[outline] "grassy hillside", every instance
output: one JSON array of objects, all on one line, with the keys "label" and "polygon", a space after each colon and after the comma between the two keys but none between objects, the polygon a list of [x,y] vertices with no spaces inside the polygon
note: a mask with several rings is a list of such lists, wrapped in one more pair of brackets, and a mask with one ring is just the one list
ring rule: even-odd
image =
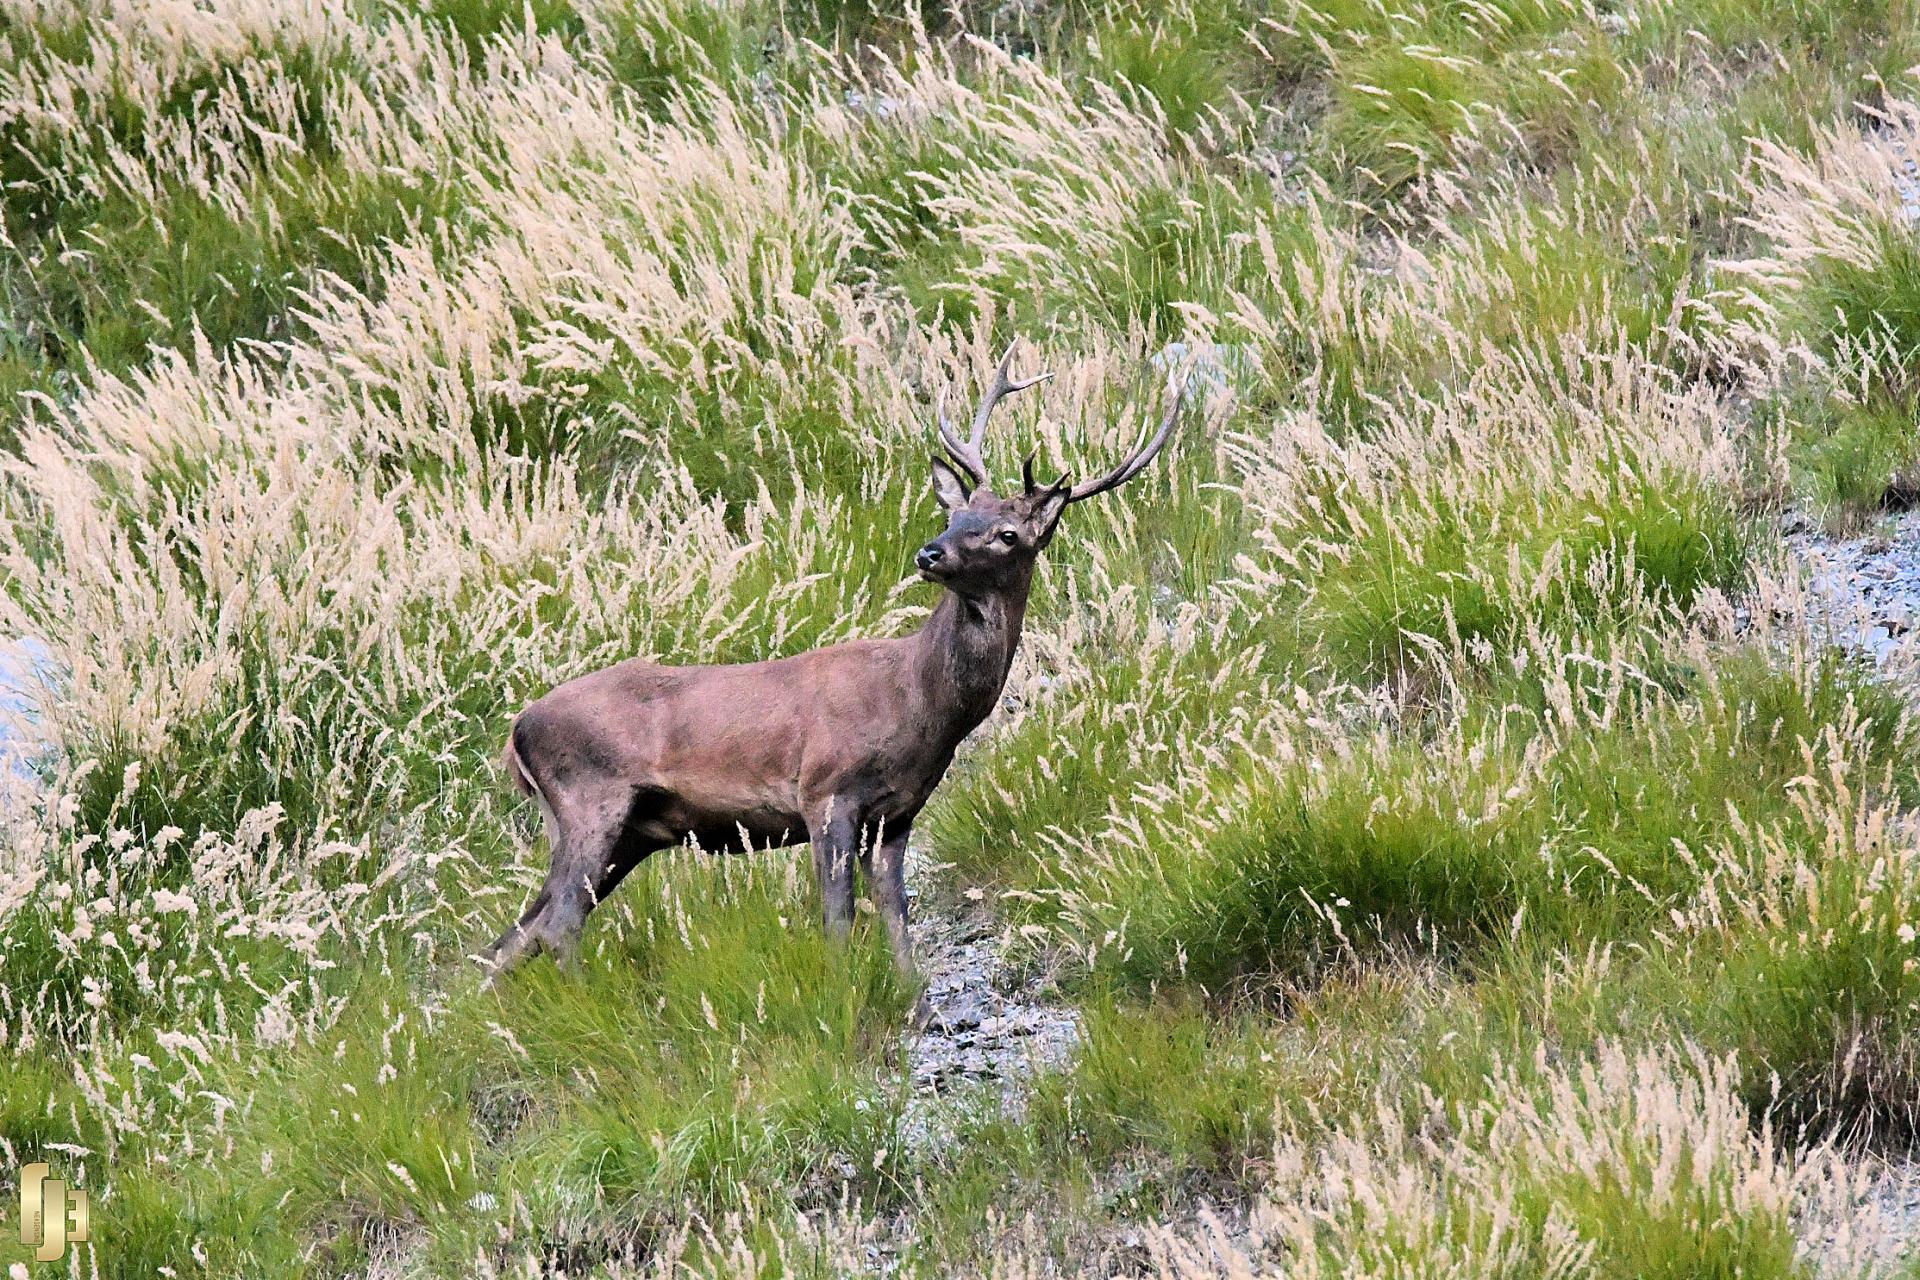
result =
[{"label": "grassy hillside", "polygon": [[[0,813],[0,1167],[43,1156],[93,1191],[95,1236],[71,1274],[109,1276],[970,1275],[1784,1277],[1869,1270],[1859,1153],[1903,1149],[1920,1127],[1920,780],[1902,676],[1817,643],[1781,512],[1857,530],[1920,490],[1920,13],[1882,0],[960,1],[764,0],[212,0],[198,5],[6,0],[0,14],[0,631],[48,647],[40,777]],[[536,816],[496,769],[509,717],[552,684],[616,660],[743,661],[915,626],[936,597],[909,575],[911,549],[938,527],[926,476],[936,395],[970,399],[1016,337],[1022,366],[1058,372],[999,423],[989,460],[1095,474],[1157,409],[1165,360],[1186,358],[1197,406],[1151,473],[1070,515],[1044,566],[1006,705],[974,736],[921,825],[920,912],[989,907],[1023,983],[1081,1011],[1082,1047],[1009,1111],[993,1088],[919,1092],[901,1068],[912,1001],[870,920],[843,954],[821,940],[805,854],[659,855],[593,918],[577,970],[540,963],[485,991],[467,957],[513,917],[546,867]],[[7,1225],[0,1262],[38,1276]]]}]

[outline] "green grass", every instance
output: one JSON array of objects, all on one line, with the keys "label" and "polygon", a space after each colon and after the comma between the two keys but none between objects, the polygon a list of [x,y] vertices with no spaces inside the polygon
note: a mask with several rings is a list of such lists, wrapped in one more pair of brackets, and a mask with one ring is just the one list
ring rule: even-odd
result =
[{"label": "green grass", "polygon": [[[38,335],[37,361],[53,370],[90,361],[111,372],[144,365],[154,348],[190,350],[202,340],[223,351],[244,340],[272,341],[290,336],[297,295],[324,271],[365,287],[377,278],[373,263],[385,242],[405,237],[458,214],[458,185],[355,179],[306,172],[297,164],[262,177],[262,210],[242,223],[184,191],[157,208],[142,209],[120,200],[50,234],[15,271],[11,308],[29,334]],[[142,298],[149,306],[129,310],[127,298]]]},{"label": "green grass", "polygon": [[[1343,559],[1322,575],[1309,626],[1341,662],[1364,674],[1387,674],[1428,660],[1406,637],[1458,638],[1509,652],[1518,644],[1521,615],[1533,622],[1603,632],[1621,624],[1612,614],[1638,589],[1685,607],[1704,589],[1734,585],[1745,561],[1745,534],[1737,513],[1703,494],[1666,494],[1648,489],[1618,503],[1588,502],[1542,511],[1462,511],[1445,517],[1413,543],[1391,515],[1373,527],[1356,531]],[[1522,597],[1548,557],[1565,568],[1563,595],[1545,602]]]},{"label": "green grass", "polygon": [[1805,386],[1789,387],[1764,409],[1784,420],[1790,439],[1790,460],[1811,503],[1837,525],[1855,525],[1880,510],[1910,505],[1914,486],[1911,469],[1917,455],[1913,435],[1915,387],[1909,371],[1920,345],[1920,243],[1908,225],[1887,221],[1877,212],[1864,233],[1868,241],[1857,255],[1814,254],[1790,313],[1795,331],[1842,373],[1844,390],[1823,395]]},{"label": "green grass", "polygon": [[[1789,784],[1806,767],[1802,754],[1827,725],[1850,725],[1880,762],[1896,760],[1903,738],[1897,705],[1841,667],[1823,667],[1799,683],[1748,659],[1732,666],[1701,702],[1636,691],[1622,704],[1598,694],[1590,714],[1611,724],[1560,726],[1572,736],[1552,749],[1554,706],[1530,713],[1511,703],[1479,739],[1377,745],[1339,764],[1304,755],[1294,767],[1276,771],[1254,754],[1187,783],[1190,804],[1169,813],[1151,799],[1159,776],[1123,775],[1138,799],[1107,813],[1062,814],[1062,829],[1013,870],[1018,912],[1062,925],[1092,966],[1141,989],[1186,982],[1218,994],[1253,989],[1340,961],[1421,944],[1467,960],[1523,926],[1529,938],[1576,951],[1644,933],[1700,889],[1699,850],[1790,813]],[[1501,751],[1501,742],[1525,743],[1525,757]],[[962,867],[973,868],[963,844],[954,852]]]},{"label": "green grass", "polygon": [[1089,73],[1126,91],[1146,96],[1173,131],[1189,134],[1199,126],[1225,120],[1228,113],[1239,115],[1235,81],[1247,79],[1252,61],[1243,32],[1248,13],[1240,6],[1174,8],[1157,13],[1152,5],[1087,6],[1086,56]]},{"label": "green grass", "polygon": [[1885,343],[1888,358],[1897,366],[1909,363],[1920,349],[1920,239],[1908,227],[1884,227],[1871,269],[1839,261],[1824,262],[1813,277],[1804,303],[1810,324],[1818,326],[1819,341],[1830,349],[1848,344]]}]

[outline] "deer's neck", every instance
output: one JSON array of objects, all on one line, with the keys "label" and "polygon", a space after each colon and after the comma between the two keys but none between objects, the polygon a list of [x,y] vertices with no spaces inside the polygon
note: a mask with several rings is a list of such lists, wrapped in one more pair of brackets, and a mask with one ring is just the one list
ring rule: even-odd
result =
[{"label": "deer's neck", "polygon": [[931,701],[957,728],[956,742],[990,713],[1006,681],[1022,632],[1028,592],[1024,583],[1014,590],[971,597],[948,591],[918,635],[921,679]]}]

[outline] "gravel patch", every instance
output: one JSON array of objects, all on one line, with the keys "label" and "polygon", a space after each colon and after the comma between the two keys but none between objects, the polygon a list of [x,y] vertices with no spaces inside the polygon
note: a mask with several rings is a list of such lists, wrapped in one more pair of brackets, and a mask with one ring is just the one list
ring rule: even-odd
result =
[{"label": "gravel patch", "polygon": [[1868,1252],[1878,1267],[1890,1272],[1914,1260],[1916,1239],[1920,1232],[1920,1162],[1908,1156],[1894,1159],[1874,1159],[1865,1173],[1865,1187],[1854,1219],[1870,1243]]},{"label": "gravel patch", "polygon": [[1895,166],[1892,173],[1893,182],[1901,202],[1901,217],[1909,224],[1920,222],[1920,161],[1909,154],[1905,141],[1897,136],[1888,136],[1887,141],[1895,157]]},{"label": "gravel patch", "polygon": [[[1010,962],[991,910],[981,902],[916,914],[915,950],[925,981],[929,1015],[924,1029],[907,1034],[902,1068],[909,1096],[903,1120],[904,1137],[915,1146],[930,1148],[953,1136],[961,1118],[985,1109],[1016,1116],[1023,1110],[1034,1075],[1070,1066],[1081,1039],[1080,1011],[1055,999],[1043,977]],[[927,885],[940,873],[922,849],[909,848],[909,885]],[[922,898],[920,890],[909,887],[909,897]]]},{"label": "gravel patch", "polygon": [[1907,645],[1920,620],[1920,510],[1903,514],[1866,534],[1840,539],[1820,533],[1807,519],[1791,512],[1784,520],[1785,539],[1805,568],[1814,604],[1812,623],[1817,638],[1882,666]]},{"label": "gravel patch", "polygon": [[926,1027],[908,1046],[908,1076],[916,1092],[937,1095],[952,1092],[959,1086],[984,1083],[996,1085],[1003,1101],[1016,1106],[1025,1080],[1036,1071],[1069,1065],[1081,1036],[1078,1010],[1045,1001],[1032,982],[1015,979],[986,911],[928,920],[918,937],[931,1014]]}]

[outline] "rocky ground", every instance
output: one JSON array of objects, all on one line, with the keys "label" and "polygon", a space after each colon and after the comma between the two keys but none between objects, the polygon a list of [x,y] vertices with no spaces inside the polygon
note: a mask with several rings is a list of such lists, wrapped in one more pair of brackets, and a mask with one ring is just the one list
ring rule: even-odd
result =
[{"label": "rocky ground", "polygon": [[924,918],[916,938],[927,981],[931,1018],[908,1051],[907,1072],[913,1088],[922,1094],[943,1095],[972,1084],[992,1084],[1006,1103],[1018,1105],[1023,1079],[1037,1069],[1069,1063],[1081,1035],[1078,1011],[1048,999],[1043,982],[1008,965],[989,913],[983,908]]},{"label": "rocky ground", "polygon": [[1826,535],[1805,518],[1789,514],[1785,531],[1788,543],[1808,571],[1808,585],[1818,607],[1814,625],[1827,629],[1825,637],[1849,652],[1883,666],[1906,650],[1920,621],[1920,509],[1893,516],[1863,534],[1843,538]]},{"label": "rocky ground", "polygon": [[930,1016],[924,1029],[909,1040],[903,1067],[915,1098],[908,1115],[909,1136],[921,1141],[936,1139],[949,1102],[1017,1109],[1024,1103],[1026,1083],[1036,1071],[1069,1064],[1080,1040],[1080,1014],[1059,999],[1044,975],[1009,962],[1006,945],[988,903],[968,896],[945,908],[928,909],[941,870],[922,849],[909,850],[909,895],[915,899],[915,947],[926,982]]},{"label": "rocky ground", "polygon": [[1916,1236],[1920,1236],[1920,1161],[1909,1156],[1902,1158],[1873,1159],[1865,1171],[1866,1192],[1858,1221],[1864,1222],[1875,1244],[1875,1251],[1891,1271],[1899,1263],[1911,1263],[1915,1253]]}]

